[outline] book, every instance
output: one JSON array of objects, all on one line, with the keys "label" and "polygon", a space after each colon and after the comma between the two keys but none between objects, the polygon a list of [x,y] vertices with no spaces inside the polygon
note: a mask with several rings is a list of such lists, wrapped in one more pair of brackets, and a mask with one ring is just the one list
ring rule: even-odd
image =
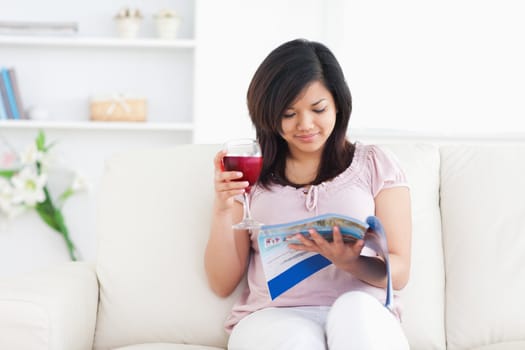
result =
[{"label": "book", "polygon": [[[1,91],[0,93],[0,120],[4,120],[8,119],[7,112],[5,107],[4,100],[2,97]],[[0,83],[1,84],[2,84],[1,80]]]},{"label": "book", "polygon": [[18,111],[12,85],[9,75],[9,70],[5,68],[2,68],[1,73],[2,79],[6,90],[8,103],[12,115],[12,119],[20,119],[19,111]]},{"label": "book", "polygon": [[16,106],[18,111],[19,117],[19,119],[27,119],[24,111],[24,107],[22,102],[20,90],[16,73],[14,68],[9,68],[8,71],[11,84],[13,91]]},{"label": "book", "polygon": [[9,100],[7,94],[6,85],[4,81],[3,76],[1,73],[4,67],[0,67],[0,98],[2,101],[6,114],[6,118],[9,119],[13,119],[11,108],[9,104]]},{"label": "book", "polygon": [[354,242],[361,239],[365,241],[365,246],[375,251],[378,256],[384,261],[386,267],[387,281],[385,305],[388,309],[393,310],[393,292],[391,278],[390,265],[386,237],[384,230],[378,218],[370,215],[364,222],[354,218],[338,214],[329,213],[310,218],[277,225],[263,225],[259,231],[258,240],[260,255],[270,296],[273,300],[286,291],[318,271],[331,264],[329,260],[317,253],[294,250],[287,246],[292,243],[296,244],[301,242],[295,238],[297,232],[309,237],[309,229],[314,229],[329,241],[333,241],[332,228],[338,226],[345,242]]},{"label": "book", "polygon": [[54,22],[50,21],[46,22],[32,21],[0,21],[0,33],[5,34],[39,35],[40,34],[46,35],[65,34],[76,34],[78,31],[78,22]]}]

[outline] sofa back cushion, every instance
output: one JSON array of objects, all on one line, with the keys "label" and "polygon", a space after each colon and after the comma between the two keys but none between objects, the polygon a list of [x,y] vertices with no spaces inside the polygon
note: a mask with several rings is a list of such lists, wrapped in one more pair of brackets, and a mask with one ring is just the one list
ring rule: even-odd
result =
[{"label": "sofa back cushion", "polygon": [[[186,145],[167,150],[152,150],[136,151],[116,156],[109,161],[100,188],[98,214],[98,245],[97,272],[100,284],[100,299],[94,349],[108,349],[131,344],[152,342],[185,343],[222,347],[226,347],[227,337],[223,329],[223,323],[242,286],[230,298],[220,299],[208,289],[203,264],[203,254],[209,231],[213,193],[213,158],[220,145]],[[410,282],[402,292],[404,309],[403,324],[413,350],[445,349],[444,320],[444,274],[439,207],[439,152],[436,146],[420,144],[381,145],[395,154],[406,172],[411,188],[413,218],[412,267]]]},{"label": "sofa back cushion", "polygon": [[412,253],[411,272],[409,282],[405,288],[399,293],[402,298],[402,325],[408,337],[411,350],[445,349],[444,298],[445,279],[441,231],[441,221],[439,205],[439,175],[440,159],[438,146],[419,143],[399,143],[397,144],[379,144],[384,149],[388,149],[396,155],[406,174],[410,189],[412,209]]},{"label": "sofa back cushion", "polygon": [[511,348],[525,348],[525,179],[525,144],[496,145],[444,146],[441,151],[441,202],[447,282],[446,295],[446,319],[447,341],[450,349],[468,349],[500,343],[522,342],[520,346]]},{"label": "sofa back cushion", "polygon": [[225,299],[217,298],[208,287],[203,265],[204,251],[209,229],[213,196],[213,157],[220,147],[209,145],[178,146],[172,149],[135,151],[113,157],[107,164],[100,188],[97,226],[98,240],[97,273],[100,284],[100,299],[95,339],[95,349],[108,349],[131,344],[154,342],[191,343],[212,346],[225,347],[227,338],[223,328],[223,322],[238,294]]}]

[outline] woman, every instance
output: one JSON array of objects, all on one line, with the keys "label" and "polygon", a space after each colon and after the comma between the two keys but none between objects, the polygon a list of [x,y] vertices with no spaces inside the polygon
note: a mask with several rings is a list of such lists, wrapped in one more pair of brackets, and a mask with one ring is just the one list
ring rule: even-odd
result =
[{"label": "woman", "polygon": [[[411,223],[410,197],[404,173],[393,156],[376,146],[350,142],[345,138],[351,111],[351,96],[341,68],[331,51],[322,44],[305,40],[293,40],[278,47],[269,54],[256,71],[247,93],[248,108],[263,153],[263,167],[258,183],[250,192],[252,217],[266,224],[283,223],[334,212],[364,220],[373,214],[381,221],[387,237],[394,290],[402,289],[408,281],[410,265]],[[383,306],[386,282],[384,263],[372,253],[364,250],[362,239],[353,244],[343,243],[337,226],[333,228],[334,242],[329,242],[315,232],[311,232],[312,240],[298,235],[303,245],[290,245],[291,249],[318,252],[333,263],[304,280],[273,300],[269,296],[258,250],[256,232],[233,231],[231,225],[242,218],[242,205],[234,198],[243,193],[249,183],[240,181],[241,173],[220,170],[224,152],[219,152],[215,159],[215,199],[211,230],[205,256],[205,266],[210,286],[217,295],[224,296],[231,294],[247,271],[248,285],[226,323],[226,330],[231,332],[228,349],[408,349],[408,343],[400,325],[399,309],[394,310],[395,315]]]}]

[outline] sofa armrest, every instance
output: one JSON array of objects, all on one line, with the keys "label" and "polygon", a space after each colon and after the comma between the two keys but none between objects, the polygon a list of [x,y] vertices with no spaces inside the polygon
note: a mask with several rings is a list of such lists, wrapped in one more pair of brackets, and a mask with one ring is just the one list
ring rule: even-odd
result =
[{"label": "sofa armrest", "polygon": [[90,264],[82,262],[69,262],[54,268],[11,278],[0,279],[0,349],[39,349],[68,350],[72,349],[85,350],[92,349],[96,318],[98,299],[98,284],[94,267]]}]

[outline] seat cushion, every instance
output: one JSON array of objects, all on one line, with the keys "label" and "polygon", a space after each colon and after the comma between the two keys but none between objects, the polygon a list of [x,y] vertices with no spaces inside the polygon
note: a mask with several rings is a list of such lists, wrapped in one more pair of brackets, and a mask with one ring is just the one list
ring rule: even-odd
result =
[{"label": "seat cushion", "polygon": [[441,148],[441,202],[447,283],[446,294],[446,324],[448,349],[482,349],[515,349],[516,345],[525,342],[525,268],[525,215],[525,180],[525,144],[509,144],[505,145],[448,145]]},{"label": "seat cushion", "polygon": [[140,344],[122,347],[116,348],[112,350],[224,350],[224,348],[212,347],[195,345],[181,344],[159,343],[148,343],[144,344]]},{"label": "seat cushion", "polygon": [[508,342],[493,344],[488,345],[474,348],[469,350],[521,350],[525,349],[525,341],[518,341],[516,342]]}]

